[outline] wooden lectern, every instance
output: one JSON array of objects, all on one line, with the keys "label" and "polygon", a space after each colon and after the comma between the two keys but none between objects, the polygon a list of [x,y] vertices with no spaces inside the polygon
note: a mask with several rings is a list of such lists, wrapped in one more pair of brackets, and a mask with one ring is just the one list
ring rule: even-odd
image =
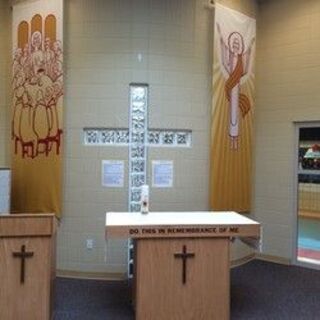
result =
[{"label": "wooden lectern", "polygon": [[57,220],[53,214],[14,214],[9,215],[0,215],[0,320],[48,320],[52,318],[53,285],[53,281],[55,277],[55,243],[57,224]]},{"label": "wooden lectern", "polygon": [[246,237],[259,240],[260,234],[260,224],[234,212],[152,212],[145,214],[135,212],[111,212],[106,214],[106,238],[133,238],[135,245],[135,298],[136,320],[225,320],[229,319],[230,309],[230,291],[229,250],[230,238],[239,237]]}]

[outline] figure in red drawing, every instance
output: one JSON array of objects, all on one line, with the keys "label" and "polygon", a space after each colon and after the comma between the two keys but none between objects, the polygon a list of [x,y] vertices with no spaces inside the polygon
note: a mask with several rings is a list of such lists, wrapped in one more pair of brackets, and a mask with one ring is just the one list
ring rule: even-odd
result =
[{"label": "figure in red drawing", "polygon": [[[51,154],[60,154],[61,141],[62,135],[62,118],[63,80],[63,71],[62,67],[63,57],[61,42],[55,39],[52,40],[47,34],[44,38],[44,32],[40,30],[35,30],[31,32],[32,28],[29,28],[24,35],[17,34],[23,39],[27,39],[24,44],[18,41],[19,45],[13,55],[13,78],[12,82],[13,92],[12,139],[13,139],[15,154],[19,154],[24,158],[35,158],[41,156],[48,156]],[[50,18],[51,24],[54,18],[51,14]],[[28,24],[24,20],[23,24]],[[48,27],[43,27],[46,31]]]},{"label": "figure in red drawing", "polygon": [[40,32],[36,31],[32,34],[31,39],[31,45],[32,49],[31,58],[34,76],[36,76],[38,72],[39,69],[43,69],[44,67],[44,53],[42,49],[42,36]]},{"label": "figure in red drawing", "polygon": [[54,53],[51,47],[51,43],[50,38],[47,37],[45,40],[44,49],[44,54],[45,72],[46,74],[52,76],[52,63],[54,59]]},{"label": "figure in red drawing", "polygon": [[238,137],[239,139],[239,123],[240,119],[239,114],[239,108],[243,119],[247,115],[251,108],[251,105],[249,99],[245,94],[241,93],[241,86],[244,76],[248,73],[252,49],[255,39],[251,40],[250,44],[246,50],[243,37],[239,32],[233,32],[229,34],[226,40],[223,38],[220,26],[217,23],[217,28],[220,38],[221,58],[222,66],[226,72],[225,93],[230,106],[229,115],[229,125],[230,147],[233,150],[237,150],[239,146]]}]

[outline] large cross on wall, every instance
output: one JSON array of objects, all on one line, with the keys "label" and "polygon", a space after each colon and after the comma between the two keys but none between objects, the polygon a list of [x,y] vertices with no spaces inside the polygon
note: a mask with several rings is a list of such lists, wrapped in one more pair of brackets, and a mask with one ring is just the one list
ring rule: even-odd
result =
[{"label": "large cross on wall", "polygon": [[130,104],[129,115],[129,128],[84,128],[84,144],[87,146],[109,146],[120,147],[129,146],[129,196],[128,211],[136,212],[140,210],[141,186],[147,183],[147,157],[148,147],[160,147],[187,148],[191,147],[192,133],[191,129],[149,129],[148,124],[148,84],[130,84],[129,97]]},{"label": "large cross on wall", "polygon": [[[148,147],[160,147],[187,148],[191,147],[192,133],[191,129],[158,129],[148,128],[148,122],[149,96],[148,92],[149,88],[147,84],[133,83],[129,85],[129,99],[130,103],[129,110],[129,128],[84,128],[84,144],[87,146],[108,146],[121,147],[125,146],[129,147],[129,169],[128,212],[137,212],[141,211],[141,186],[147,183],[147,157]],[[129,240],[128,265],[128,276],[132,277],[132,260],[133,258],[131,242]]]}]

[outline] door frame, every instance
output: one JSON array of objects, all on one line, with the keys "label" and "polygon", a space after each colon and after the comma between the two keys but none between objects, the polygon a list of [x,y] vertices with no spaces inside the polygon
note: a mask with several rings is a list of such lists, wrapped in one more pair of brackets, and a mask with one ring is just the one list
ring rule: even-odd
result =
[{"label": "door frame", "polygon": [[308,268],[320,270],[320,265],[302,261],[299,261],[297,253],[298,247],[298,223],[299,193],[298,189],[299,159],[298,153],[299,147],[299,139],[300,129],[304,128],[308,128],[319,127],[320,129],[320,121],[305,121],[303,122],[294,122],[295,128],[294,152],[294,171],[293,192],[293,196],[294,202],[293,207],[294,211],[293,218],[293,236],[292,259],[292,263],[295,265]]}]

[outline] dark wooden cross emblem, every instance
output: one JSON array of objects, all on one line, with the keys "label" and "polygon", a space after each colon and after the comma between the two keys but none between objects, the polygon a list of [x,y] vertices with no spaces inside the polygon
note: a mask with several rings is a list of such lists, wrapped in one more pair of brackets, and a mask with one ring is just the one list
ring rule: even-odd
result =
[{"label": "dark wooden cross emblem", "polygon": [[188,253],[187,250],[186,245],[183,245],[182,253],[175,253],[174,256],[176,258],[181,258],[182,260],[183,265],[182,272],[182,283],[185,284],[186,284],[186,278],[187,260],[188,258],[192,258],[196,255],[193,253]]},{"label": "dark wooden cross emblem", "polygon": [[21,260],[20,278],[20,283],[24,283],[25,277],[25,259],[33,257],[34,253],[32,252],[26,252],[26,248],[25,245],[22,245],[21,247],[21,251],[19,252],[13,252],[13,257],[20,258]]}]

